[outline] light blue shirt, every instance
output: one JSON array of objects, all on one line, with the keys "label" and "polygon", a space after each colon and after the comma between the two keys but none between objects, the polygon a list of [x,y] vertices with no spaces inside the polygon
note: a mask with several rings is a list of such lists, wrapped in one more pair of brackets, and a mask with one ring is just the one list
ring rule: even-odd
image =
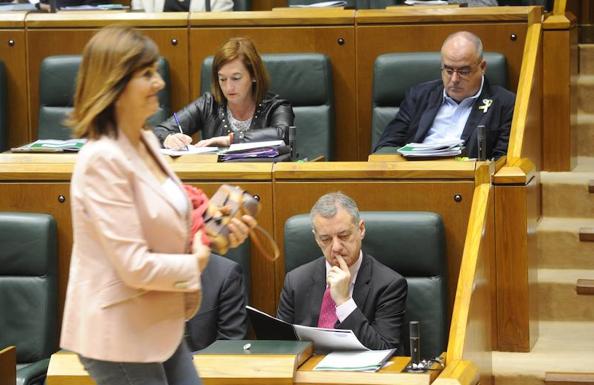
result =
[{"label": "light blue shirt", "polygon": [[423,142],[428,144],[439,142],[446,140],[453,140],[461,138],[463,131],[474,104],[478,98],[482,91],[484,80],[484,75],[481,81],[481,85],[478,91],[472,96],[464,99],[459,103],[447,95],[444,87],[442,103],[434,119],[433,124]]}]

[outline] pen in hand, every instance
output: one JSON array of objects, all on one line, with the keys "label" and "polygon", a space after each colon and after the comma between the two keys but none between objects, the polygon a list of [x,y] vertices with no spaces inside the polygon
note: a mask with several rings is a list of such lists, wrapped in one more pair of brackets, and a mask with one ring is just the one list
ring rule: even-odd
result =
[{"label": "pen in hand", "polygon": [[[180,133],[183,134],[185,133],[183,131],[181,125],[177,116],[175,112],[173,114],[174,119],[176,123]],[[185,149],[187,151],[188,151],[188,147],[186,144]]]}]

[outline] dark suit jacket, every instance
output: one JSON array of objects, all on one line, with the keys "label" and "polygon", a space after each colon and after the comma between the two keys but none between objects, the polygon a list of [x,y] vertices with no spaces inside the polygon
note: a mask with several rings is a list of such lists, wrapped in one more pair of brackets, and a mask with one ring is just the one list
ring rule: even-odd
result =
[{"label": "dark suit jacket", "polygon": [[[490,86],[485,77],[482,91],[472,108],[461,137],[465,141],[466,153],[469,157],[478,157],[477,133],[475,128],[479,125],[485,125],[487,132],[486,151],[488,159],[497,158],[506,154],[508,145],[515,100],[515,94],[499,86]],[[441,80],[434,80],[417,85],[408,90],[396,116],[384,130],[373,152],[383,147],[401,147],[408,143],[421,143],[426,137],[438,111],[442,103],[444,86]],[[493,102],[486,112],[480,109],[484,99],[491,99]]]},{"label": "dark suit jacket", "polygon": [[186,323],[187,333],[186,337],[190,348],[194,351],[202,349],[208,346],[217,339],[245,339],[247,332],[246,291],[244,287],[242,271],[240,265],[233,261],[215,254],[211,254],[208,264],[201,276],[202,290],[202,303],[196,315]]},{"label": "dark suit jacket", "polygon": [[[362,263],[356,279],[353,291],[353,298],[358,307],[343,322],[336,325],[337,329],[350,329],[365,346],[371,349],[381,349],[398,348],[401,342],[400,337],[404,318],[407,292],[407,282],[402,276],[379,262],[369,255],[364,253]],[[317,326],[322,299],[326,284],[325,258],[319,258],[313,261],[303,265],[286,274],[277,316],[282,320],[295,324],[310,326]]]}]

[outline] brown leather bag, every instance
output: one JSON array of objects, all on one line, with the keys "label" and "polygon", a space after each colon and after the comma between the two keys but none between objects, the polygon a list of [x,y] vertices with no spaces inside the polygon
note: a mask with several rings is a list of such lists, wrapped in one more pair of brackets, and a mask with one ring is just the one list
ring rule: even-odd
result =
[{"label": "brown leather bag", "polygon": [[[206,233],[211,242],[210,246],[213,251],[219,254],[224,254],[228,251],[230,242],[228,224],[234,218],[239,218],[244,215],[249,215],[255,218],[260,210],[260,203],[258,199],[238,186],[234,186],[223,184],[210,199],[207,209],[203,216]],[[275,260],[280,254],[277,246],[270,235],[263,229],[259,225],[250,232],[250,236],[256,246],[260,249],[263,254],[271,260]],[[271,257],[265,250],[260,240],[254,231],[257,230],[263,235],[267,237],[273,249],[273,256]]]}]

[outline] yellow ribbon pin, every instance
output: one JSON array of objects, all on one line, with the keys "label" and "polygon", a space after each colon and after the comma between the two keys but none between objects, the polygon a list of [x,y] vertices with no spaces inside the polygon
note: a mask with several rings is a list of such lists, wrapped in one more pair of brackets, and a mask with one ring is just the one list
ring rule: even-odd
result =
[{"label": "yellow ribbon pin", "polygon": [[492,99],[482,99],[483,105],[479,106],[479,110],[480,109],[484,112],[482,113],[487,113],[488,110],[491,105],[492,105],[493,101]]}]

